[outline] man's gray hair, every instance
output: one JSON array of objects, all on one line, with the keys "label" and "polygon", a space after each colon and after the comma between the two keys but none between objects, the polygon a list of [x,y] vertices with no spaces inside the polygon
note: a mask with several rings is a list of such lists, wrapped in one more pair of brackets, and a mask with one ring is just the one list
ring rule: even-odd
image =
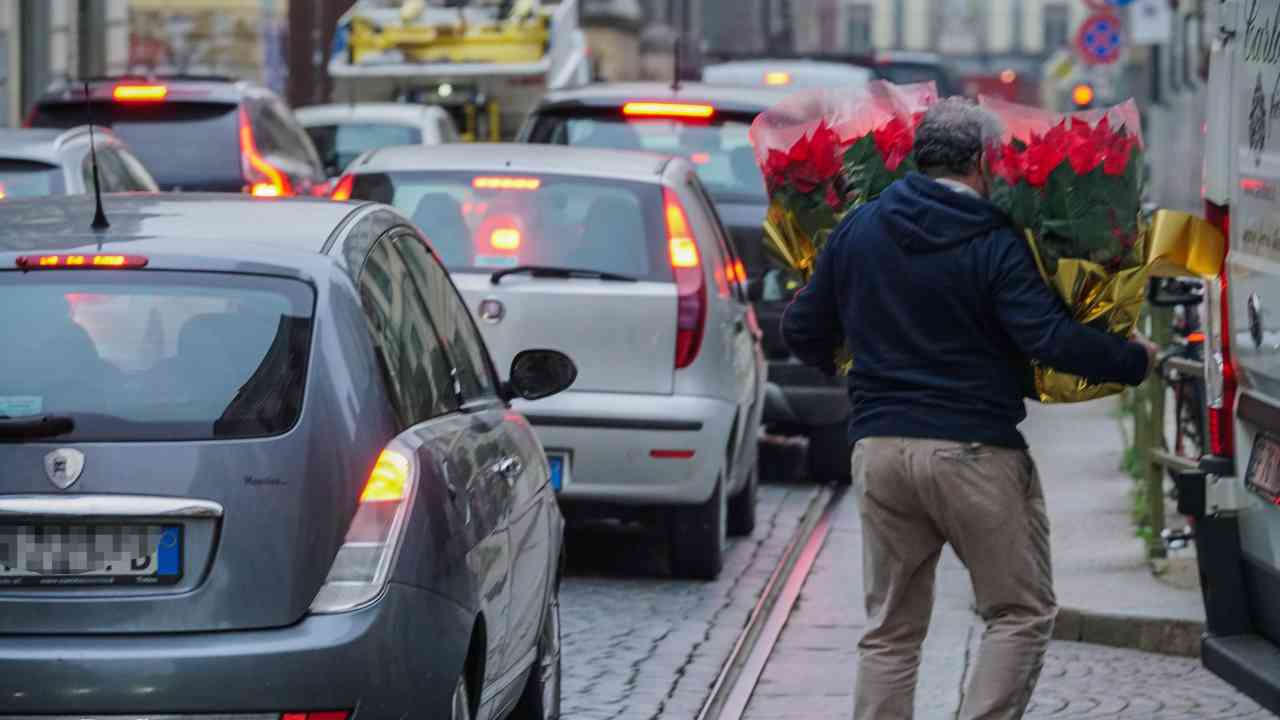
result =
[{"label": "man's gray hair", "polygon": [[951,97],[942,100],[928,109],[916,131],[914,149],[917,165],[921,172],[936,176],[944,175],[963,176],[971,175],[979,170],[981,154],[987,144],[997,142],[1003,134],[1002,124],[995,115],[965,98]]}]

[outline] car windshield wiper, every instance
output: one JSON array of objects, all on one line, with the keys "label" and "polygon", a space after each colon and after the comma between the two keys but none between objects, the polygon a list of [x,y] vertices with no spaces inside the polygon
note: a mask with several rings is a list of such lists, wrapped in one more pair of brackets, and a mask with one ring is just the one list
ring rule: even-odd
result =
[{"label": "car windshield wiper", "polygon": [[66,416],[52,415],[21,417],[14,418],[0,414],[0,439],[30,439],[52,437],[66,434],[72,431],[76,425],[72,417]]},{"label": "car windshield wiper", "polygon": [[498,285],[504,277],[517,274],[528,274],[536,278],[584,278],[623,282],[638,282],[637,278],[631,276],[587,269],[534,265],[522,265],[500,270],[493,273],[490,278],[491,284]]}]

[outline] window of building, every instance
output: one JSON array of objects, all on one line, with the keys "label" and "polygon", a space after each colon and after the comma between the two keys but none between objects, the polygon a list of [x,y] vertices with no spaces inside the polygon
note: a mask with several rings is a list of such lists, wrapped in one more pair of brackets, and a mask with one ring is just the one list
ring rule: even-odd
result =
[{"label": "window of building", "polygon": [[1053,52],[1067,45],[1070,32],[1070,11],[1067,3],[1058,2],[1046,4],[1043,10],[1044,34],[1044,48],[1046,52]]},{"label": "window of building", "polygon": [[848,52],[856,54],[867,54],[873,51],[872,39],[873,35],[873,9],[870,5],[859,4],[848,7],[847,36]]}]

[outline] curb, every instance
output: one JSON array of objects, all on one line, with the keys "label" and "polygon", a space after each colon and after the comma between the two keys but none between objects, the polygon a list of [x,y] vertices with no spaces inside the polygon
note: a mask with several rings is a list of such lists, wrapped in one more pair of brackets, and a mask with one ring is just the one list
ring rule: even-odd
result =
[{"label": "curb", "polygon": [[1053,634],[1053,639],[1087,643],[1185,657],[1199,657],[1204,625],[1198,621],[1102,613],[1063,607],[1058,612]]}]

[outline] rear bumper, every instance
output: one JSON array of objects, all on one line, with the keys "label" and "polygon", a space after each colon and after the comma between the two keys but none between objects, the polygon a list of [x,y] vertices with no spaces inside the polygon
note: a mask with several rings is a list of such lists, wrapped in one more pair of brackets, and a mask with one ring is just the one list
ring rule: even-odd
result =
[{"label": "rear bumper", "polygon": [[0,636],[0,715],[92,715],[266,713],[305,710],[354,710],[353,720],[399,718],[408,715],[448,717],[450,696],[466,655],[472,618],[462,607],[435,594],[393,583],[379,602],[361,611],[334,615],[310,616],[288,628],[235,632],[117,636]]},{"label": "rear bumper", "polygon": [[802,431],[806,428],[824,426],[846,421],[850,410],[847,387],[844,379],[828,377],[818,370],[792,361],[776,361],[769,364],[769,377],[763,421],[770,428],[783,434]]},{"label": "rear bumper", "polygon": [[[561,452],[569,456],[569,478],[560,495],[561,502],[587,501],[631,505],[702,504],[711,496],[718,472],[723,469],[735,405],[717,398],[695,396],[568,392],[547,399],[516,406],[530,421],[548,454]],[[654,457],[653,451],[693,451],[693,457]]]},{"label": "rear bumper", "polygon": [[1212,672],[1243,692],[1271,712],[1280,714],[1280,649],[1261,636],[1251,634],[1225,637],[1210,636],[1203,639],[1202,654],[1204,665]]}]

